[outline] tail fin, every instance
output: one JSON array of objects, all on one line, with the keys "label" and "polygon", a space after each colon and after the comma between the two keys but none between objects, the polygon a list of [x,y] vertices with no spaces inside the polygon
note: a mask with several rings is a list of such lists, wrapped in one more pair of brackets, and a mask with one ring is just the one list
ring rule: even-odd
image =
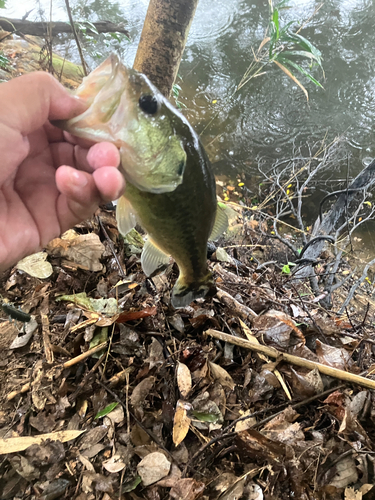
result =
[{"label": "tail fin", "polygon": [[174,308],[181,308],[186,307],[195,299],[214,296],[216,292],[216,287],[211,273],[208,273],[204,278],[199,281],[191,283],[186,283],[184,277],[180,275],[172,291],[171,303]]}]

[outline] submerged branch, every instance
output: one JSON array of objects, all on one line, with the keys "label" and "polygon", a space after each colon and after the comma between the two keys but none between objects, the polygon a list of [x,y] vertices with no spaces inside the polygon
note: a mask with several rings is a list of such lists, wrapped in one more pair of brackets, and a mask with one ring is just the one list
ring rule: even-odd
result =
[{"label": "submerged branch", "polygon": [[[19,32],[25,35],[39,36],[42,37],[47,34],[49,23],[43,22],[35,22],[24,20],[8,18],[0,18],[0,27],[6,31]],[[91,24],[94,25],[97,32],[102,33],[115,32],[123,34],[129,37],[129,32],[124,27],[124,23],[117,24],[107,21],[98,21]],[[73,34],[73,30],[71,25],[65,22],[53,22],[51,28],[51,33],[53,37],[61,33],[69,33]],[[91,23],[82,22],[80,24],[84,25],[89,33],[95,34],[90,25]]]}]

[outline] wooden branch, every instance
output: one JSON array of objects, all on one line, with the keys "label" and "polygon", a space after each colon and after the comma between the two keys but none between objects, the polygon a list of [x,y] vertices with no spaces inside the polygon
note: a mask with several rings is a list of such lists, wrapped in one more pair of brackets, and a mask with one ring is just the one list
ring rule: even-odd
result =
[{"label": "wooden branch", "polygon": [[[49,23],[43,22],[35,22],[24,20],[8,18],[0,18],[0,28],[6,31],[17,32],[27,35],[39,36],[41,37],[46,35]],[[99,21],[93,23],[98,33],[102,33],[115,32],[123,34],[129,37],[129,32],[125,29],[123,24],[115,24],[108,21]],[[71,25],[64,22],[54,22],[52,25],[52,36],[55,36],[60,33],[73,33]],[[87,23],[83,22],[79,23],[85,26],[90,34],[95,34]]]},{"label": "wooden branch", "polygon": [[262,353],[271,357],[282,360],[294,365],[303,367],[312,370],[316,369],[321,373],[347,382],[352,383],[371,389],[375,389],[375,380],[373,380],[335,368],[330,367],[326,365],[278,351],[277,349],[258,344],[255,344],[247,340],[232,336],[216,330],[210,329],[205,332],[206,334],[223,341],[251,350]]},{"label": "wooden branch", "polygon": [[[347,191],[341,194],[330,210],[323,219],[317,230],[312,236],[312,240],[316,235],[328,235],[333,231],[334,231],[340,218],[344,215],[345,209],[360,190],[367,189],[375,183],[375,160],[373,160],[367,167],[362,170],[348,187]],[[306,249],[303,255],[304,259],[316,260],[322,252],[326,242],[322,239]],[[298,267],[293,275],[294,278],[302,279],[314,273],[313,267],[304,265],[303,267]]]}]

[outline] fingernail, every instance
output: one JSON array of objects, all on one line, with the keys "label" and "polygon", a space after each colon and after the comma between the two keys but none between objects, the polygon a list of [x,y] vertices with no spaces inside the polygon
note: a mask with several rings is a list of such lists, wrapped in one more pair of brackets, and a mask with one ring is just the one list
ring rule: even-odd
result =
[{"label": "fingernail", "polygon": [[87,185],[88,181],[84,173],[76,171],[73,171],[71,174],[71,180],[72,184],[77,187],[82,188]]}]

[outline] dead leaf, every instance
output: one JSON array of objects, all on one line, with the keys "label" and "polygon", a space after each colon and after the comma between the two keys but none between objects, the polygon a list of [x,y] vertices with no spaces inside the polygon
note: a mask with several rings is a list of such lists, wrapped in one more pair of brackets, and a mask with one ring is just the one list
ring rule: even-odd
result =
[{"label": "dead leaf", "polygon": [[68,262],[73,263],[79,268],[96,272],[102,270],[103,267],[99,260],[102,256],[105,250],[104,246],[101,242],[99,236],[93,233],[83,235],[79,235],[76,233],[67,232],[60,238],[56,238],[49,243],[46,248],[48,253],[52,256],[67,259]]},{"label": "dead leaf", "polygon": [[120,314],[116,320],[116,323],[124,323],[129,321],[136,320],[150,316],[156,315],[157,313],[157,309],[156,305],[151,307],[147,307],[144,309],[140,311],[127,311]]},{"label": "dead leaf", "polygon": [[56,432],[34,436],[17,437],[4,439],[0,439],[0,455],[5,454],[19,452],[24,450],[30,446],[34,444],[40,445],[46,440],[65,442],[73,440],[80,436],[80,435],[86,431],[67,430]]},{"label": "dead leaf", "polygon": [[144,402],[153,386],[155,381],[155,377],[151,376],[141,381],[134,389],[131,396],[130,401],[134,408],[140,405]]},{"label": "dead leaf", "polygon": [[191,373],[189,369],[184,363],[178,362],[177,373],[177,382],[180,393],[183,398],[187,398],[187,397],[191,390],[192,386],[192,380]]},{"label": "dead leaf", "polygon": [[177,500],[195,500],[201,496],[205,488],[204,483],[195,480],[190,478],[186,478],[180,480],[170,491],[170,498]]},{"label": "dead leaf", "polygon": [[350,484],[358,482],[358,474],[354,458],[351,456],[344,458],[337,463],[335,467],[337,472],[332,480],[329,484],[338,488],[346,488]]},{"label": "dead leaf", "polygon": [[316,343],[316,352],[320,363],[336,368],[343,370],[349,370],[353,365],[353,361],[349,353],[343,348],[337,348],[320,342],[317,338]]},{"label": "dead leaf", "polygon": [[111,473],[115,473],[119,472],[124,469],[126,465],[122,460],[121,456],[116,454],[109,459],[103,462],[103,466],[107,471]]},{"label": "dead leaf", "polygon": [[168,475],[171,467],[171,464],[164,454],[160,452],[154,452],[150,453],[144,458],[139,463],[137,467],[137,471],[142,480],[143,485],[147,486],[156,482]]},{"label": "dead leaf", "polygon": [[232,378],[226,370],[220,366],[214,363],[210,362],[209,361],[209,366],[212,377],[216,380],[224,387],[228,387],[230,390],[234,390],[235,384]]},{"label": "dead leaf", "polygon": [[52,265],[46,260],[49,255],[45,252],[38,252],[28,256],[21,260],[17,263],[16,268],[28,274],[33,277],[41,279],[45,279],[51,276],[53,272]]},{"label": "dead leaf", "polygon": [[28,343],[38,326],[38,324],[34,317],[33,316],[29,322],[25,324],[25,329],[24,327],[25,332],[22,330],[18,335],[13,341],[9,347],[9,349],[17,349],[23,347]]},{"label": "dead leaf", "polygon": [[187,434],[189,430],[191,419],[187,415],[187,411],[191,409],[191,405],[178,400],[177,404],[173,424],[173,442],[176,447],[183,441]]}]

